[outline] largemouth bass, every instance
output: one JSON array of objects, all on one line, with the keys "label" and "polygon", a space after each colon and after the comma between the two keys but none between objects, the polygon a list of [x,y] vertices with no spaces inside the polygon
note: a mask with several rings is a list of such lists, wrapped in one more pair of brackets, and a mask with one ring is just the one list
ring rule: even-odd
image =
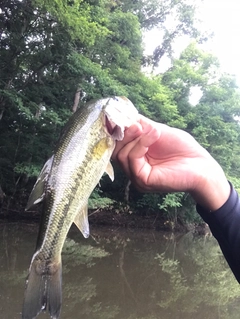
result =
[{"label": "largemouth bass", "polygon": [[116,141],[123,139],[124,129],[137,120],[137,110],[127,98],[121,97],[113,97],[91,102],[83,108],[78,110],[70,119],[64,129],[53,156],[47,161],[42,170],[30,195],[26,210],[43,200],[43,212],[35,251],[30,266],[26,286],[22,315],[22,319],[34,319],[41,311],[49,311],[51,318],[58,319],[60,314],[62,299],[62,280],[61,251],[68,232],[74,222],[85,237],[89,237],[89,230],[87,206],[89,196],[105,172],[114,180],[114,175],[110,160]]}]

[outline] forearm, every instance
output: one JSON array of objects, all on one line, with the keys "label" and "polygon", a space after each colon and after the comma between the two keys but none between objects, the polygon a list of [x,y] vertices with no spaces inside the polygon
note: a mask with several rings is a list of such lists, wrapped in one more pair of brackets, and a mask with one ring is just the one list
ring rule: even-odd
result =
[{"label": "forearm", "polygon": [[198,212],[204,220],[209,226],[214,236],[217,240],[226,259],[235,276],[240,284],[240,253],[239,255],[240,247],[240,201],[239,196],[230,183],[230,195],[226,202],[218,209],[211,212],[207,209],[198,204],[197,209]]}]

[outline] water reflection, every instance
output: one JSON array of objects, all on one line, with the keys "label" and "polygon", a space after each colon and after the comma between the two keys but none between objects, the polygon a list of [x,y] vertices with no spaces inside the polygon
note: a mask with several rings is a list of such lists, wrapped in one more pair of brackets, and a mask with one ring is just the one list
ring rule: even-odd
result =
[{"label": "water reflection", "polygon": [[[221,318],[226,319],[239,318],[239,309],[240,291],[239,286],[226,264],[218,246],[213,238],[194,237],[190,234],[174,236],[168,233],[136,231],[121,231],[92,229],[93,238],[85,240],[74,226],[71,230],[63,252],[63,303],[61,319],[79,318],[98,319],[174,319],[202,318],[211,319]],[[37,229],[37,225],[0,224],[0,307],[1,319],[13,319],[21,317],[21,309],[26,275],[35,245]],[[49,318],[47,314],[41,314],[38,319]]]}]

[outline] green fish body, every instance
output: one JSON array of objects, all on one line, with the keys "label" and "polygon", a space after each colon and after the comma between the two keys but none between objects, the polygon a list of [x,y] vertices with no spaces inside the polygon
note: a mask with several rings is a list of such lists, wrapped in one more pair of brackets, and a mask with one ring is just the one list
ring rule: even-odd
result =
[{"label": "green fish body", "polygon": [[113,181],[114,175],[110,160],[116,141],[123,139],[124,128],[130,126],[137,118],[137,110],[127,98],[114,97],[99,100],[95,102],[88,103],[83,109],[79,109],[70,119],[64,129],[54,154],[45,164],[39,176],[28,201],[27,209],[43,200],[43,212],[38,237],[36,249],[31,262],[25,293],[22,315],[22,319],[35,319],[40,312],[48,310],[52,318],[59,319],[62,300],[62,292],[61,283],[62,279],[61,252],[68,232],[73,222],[76,224],[85,237],[89,237],[89,229],[87,207],[89,197],[105,171]]}]

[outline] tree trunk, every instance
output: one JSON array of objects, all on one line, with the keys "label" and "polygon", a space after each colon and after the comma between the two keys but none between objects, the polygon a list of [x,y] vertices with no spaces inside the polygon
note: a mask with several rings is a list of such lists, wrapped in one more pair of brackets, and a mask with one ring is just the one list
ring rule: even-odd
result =
[{"label": "tree trunk", "polygon": [[2,189],[0,184],[0,203],[2,203],[4,199],[5,195],[5,194]]},{"label": "tree trunk", "polygon": [[125,188],[124,197],[124,201],[128,203],[129,202],[129,198],[130,190],[131,181],[129,180]]},{"label": "tree trunk", "polygon": [[75,113],[78,107],[80,99],[81,89],[82,88],[78,88],[75,94],[74,101],[72,108],[73,113]]}]

